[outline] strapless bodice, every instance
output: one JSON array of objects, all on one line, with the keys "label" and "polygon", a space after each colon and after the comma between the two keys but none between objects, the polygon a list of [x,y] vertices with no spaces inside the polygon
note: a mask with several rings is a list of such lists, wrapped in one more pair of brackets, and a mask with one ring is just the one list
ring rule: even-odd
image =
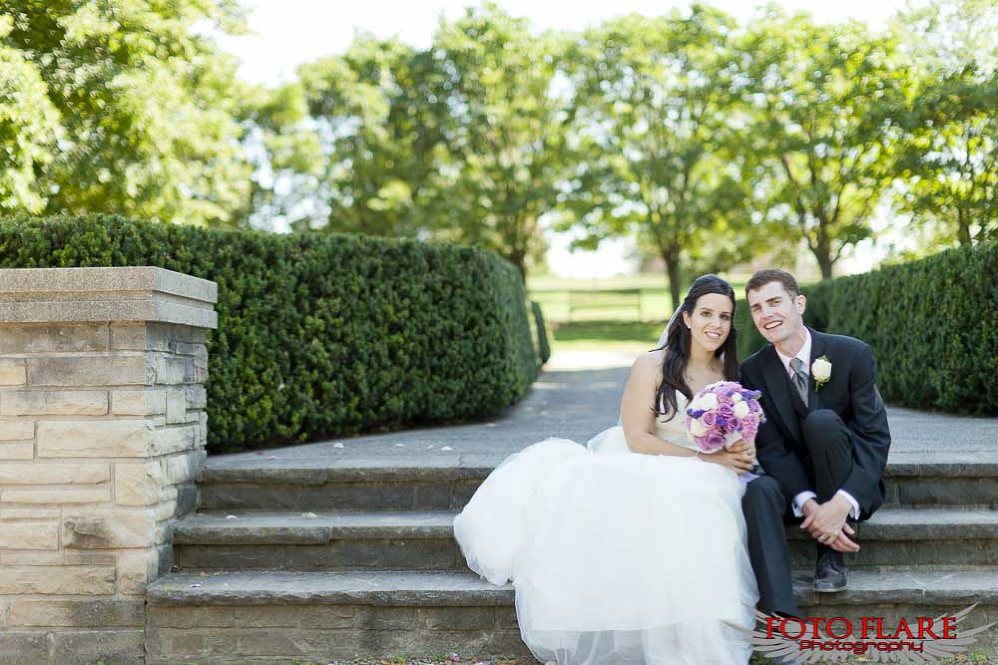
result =
[{"label": "strapless bodice", "polygon": [[683,424],[688,401],[682,393],[678,392],[676,394],[678,413],[670,419],[668,414],[656,418],[656,435],[663,440],[688,449],[697,450]]}]

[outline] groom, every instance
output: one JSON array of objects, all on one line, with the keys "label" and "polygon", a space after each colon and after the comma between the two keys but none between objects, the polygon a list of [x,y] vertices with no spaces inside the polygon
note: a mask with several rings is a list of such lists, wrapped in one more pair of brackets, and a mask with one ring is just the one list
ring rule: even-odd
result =
[{"label": "groom", "polygon": [[838,592],[848,587],[843,553],[860,549],[853,539],[855,521],[868,519],[885,500],[882,478],[891,440],[884,403],[875,385],[876,371],[871,347],[855,338],[820,333],[803,325],[806,301],[793,276],[783,270],[763,270],[752,276],[746,286],[747,301],[755,326],[770,343],[741,364],[741,382],[748,388],[762,391],[761,404],[768,420],[761,425],[756,441],[758,459],[765,473],[748,484],[742,503],[748,529],[749,553],[760,591],[760,610],[798,617],[792,585],[785,524],[800,522],[818,544],[813,589],[818,592]]}]

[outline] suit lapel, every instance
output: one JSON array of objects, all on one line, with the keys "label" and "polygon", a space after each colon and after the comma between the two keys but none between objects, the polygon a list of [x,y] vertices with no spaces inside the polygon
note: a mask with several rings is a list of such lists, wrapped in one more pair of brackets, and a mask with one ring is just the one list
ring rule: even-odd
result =
[{"label": "suit lapel", "polygon": [[779,358],[774,348],[771,344],[766,350],[765,360],[763,368],[763,376],[771,399],[787,431],[791,433],[796,441],[801,440],[799,421],[794,410],[793,402],[794,396],[790,393],[791,389],[786,370],[782,362]]},{"label": "suit lapel", "polygon": [[808,411],[809,413],[820,408],[820,393],[816,392],[816,386],[810,369],[813,365],[814,361],[826,353],[827,339],[825,335],[808,327],[812,342],[808,369],[809,381],[808,380],[809,390]]}]

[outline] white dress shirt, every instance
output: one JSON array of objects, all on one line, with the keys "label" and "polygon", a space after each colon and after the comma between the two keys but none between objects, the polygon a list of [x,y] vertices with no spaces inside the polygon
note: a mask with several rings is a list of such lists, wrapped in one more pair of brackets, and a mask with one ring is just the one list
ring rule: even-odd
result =
[{"label": "white dress shirt", "polygon": [[[808,329],[804,327],[805,335],[804,344],[794,357],[800,358],[806,371],[810,372],[810,359],[812,344],[812,339]],[[796,495],[792,502],[792,507],[795,517],[803,517],[803,505],[810,499],[817,499],[816,492],[806,490]],[[852,507],[849,514],[854,519],[859,519],[860,508],[856,499],[846,491],[841,489],[836,492],[848,500]],[[795,374],[790,365],[793,357],[785,356],[777,350],[778,355],[792,381]]]}]

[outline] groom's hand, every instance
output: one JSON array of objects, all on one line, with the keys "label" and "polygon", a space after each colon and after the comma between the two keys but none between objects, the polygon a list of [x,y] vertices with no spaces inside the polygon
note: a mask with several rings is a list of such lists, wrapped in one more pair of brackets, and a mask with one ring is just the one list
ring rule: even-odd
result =
[{"label": "groom's hand", "polygon": [[802,529],[808,530],[812,537],[819,542],[841,552],[855,552],[860,550],[859,546],[848,537],[854,534],[854,530],[846,523],[846,519],[852,507],[848,500],[837,494],[833,498],[823,504],[819,504],[812,499],[806,502],[802,508],[806,517],[801,525]]}]

